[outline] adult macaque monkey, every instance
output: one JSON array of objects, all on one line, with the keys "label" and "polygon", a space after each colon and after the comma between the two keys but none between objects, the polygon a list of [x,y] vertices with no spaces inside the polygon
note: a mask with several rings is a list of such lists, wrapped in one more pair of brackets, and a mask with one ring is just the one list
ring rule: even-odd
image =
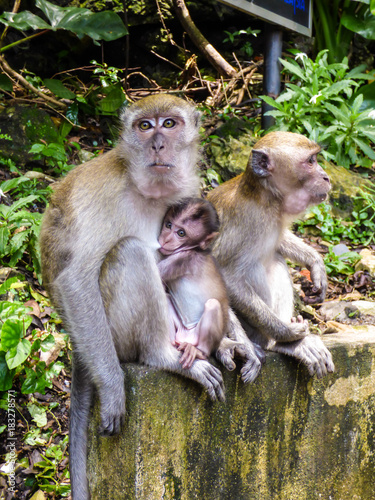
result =
[{"label": "adult macaque monkey", "polygon": [[244,173],[218,187],[209,194],[208,198],[217,209],[221,223],[221,231],[215,243],[213,252],[223,273],[231,305],[239,313],[252,340],[267,349],[293,356],[305,364],[311,375],[315,374],[320,377],[334,370],[332,357],[318,336],[309,334],[308,325],[301,317],[293,318],[293,289],[285,258],[303,265],[309,269],[320,301],[324,300],[327,287],[327,280],[324,264],[318,253],[303,242],[287,229],[292,220],[310,205],[322,202],[330,189],[330,183],[325,171],[317,164],[317,155],[321,149],[317,144],[298,134],[286,132],[271,132],[255,144],[247,167]]},{"label": "adult macaque monkey", "polygon": [[[168,286],[168,293],[170,316],[170,335],[172,343],[183,353],[180,359],[183,368],[190,368],[195,359],[206,359],[218,348],[228,324],[228,300],[223,279],[217,266],[210,252],[210,247],[219,230],[219,221],[218,216],[211,203],[206,200],[195,198],[187,198],[180,203],[172,206],[168,211],[164,219],[159,239],[160,246],[159,251],[164,257],[158,265],[162,280]],[[228,338],[226,342],[233,343]]]},{"label": "adult macaque monkey", "polygon": [[194,107],[183,100],[169,95],[157,95],[143,99],[126,109],[121,118],[123,127],[117,148],[80,166],[70,172],[55,190],[44,218],[40,240],[44,283],[72,338],[73,360],[71,403],[70,460],[73,500],[87,500],[89,496],[86,474],[87,430],[89,412],[94,386],[98,392],[100,400],[101,432],[106,435],[119,432],[125,413],[124,375],[119,362],[136,361],[182,374],[196,381],[205,387],[212,399],[224,400],[222,377],[220,371],[205,360],[196,360],[190,368],[183,369],[179,361],[180,354],[172,345],[169,338],[167,299],[157,265],[158,237],[163,219],[168,207],[186,197],[196,195],[199,184],[195,171],[199,139],[199,114]]}]

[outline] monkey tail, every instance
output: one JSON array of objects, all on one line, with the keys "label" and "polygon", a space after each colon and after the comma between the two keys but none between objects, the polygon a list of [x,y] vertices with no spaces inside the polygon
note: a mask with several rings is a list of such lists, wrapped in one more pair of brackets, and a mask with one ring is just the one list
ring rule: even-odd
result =
[{"label": "monkey tail", "polygon": [[69,436],[70,440],[69,446],[70,464],[70,475],[72,491],[72,498],[75,500],[89,500],[90,496],[87,478],[87,435],[90,410],[93,393],[93,386],[90,378],[81,364],[77,356],[75,354],[72,372],[71,404],[70,411],[70,432]]}]

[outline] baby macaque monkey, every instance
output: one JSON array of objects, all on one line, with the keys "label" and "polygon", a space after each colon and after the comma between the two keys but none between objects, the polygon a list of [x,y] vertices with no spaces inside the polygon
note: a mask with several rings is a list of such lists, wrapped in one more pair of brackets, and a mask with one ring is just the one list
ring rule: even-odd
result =
[{"label": "baby macaque monkey", "polygon": [[225,333],[228,320],[228,300],[223,279],[214,259],[210,253],[210,246],[219,231],[219,220],[216,211],[209,201],[198,198],[188,198],[177,204],[172,206],[165,216],[159,239],[160,247],[159,251],[164,257],[158,265],[162,280],[167,285],[170,317],[170,337],[173,345],[183,353],[180,359],[183,368],[190,368],[195,359],[207,359],[211,353],[217,349]]}]

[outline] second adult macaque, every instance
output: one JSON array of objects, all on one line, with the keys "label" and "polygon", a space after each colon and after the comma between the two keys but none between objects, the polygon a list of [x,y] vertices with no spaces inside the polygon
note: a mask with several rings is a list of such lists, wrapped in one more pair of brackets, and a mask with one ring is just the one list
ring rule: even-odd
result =
[{"label": "second adult macaque", "polygon": [[218,212],[221,223],[221,231],[215,242],[213,253],[223,273],[231,305],[239,314],[252,340],[267,349],[293,356],[306,365],[310,373],[321,377],[334,369],[331,355],[318,336],[309,334],[308,324],[299,317],[294,319],[293,289],[285,259],[302,264],[310,270],[313,283],[318,294],[317,301],[324,300],[327,287],[327,281],[324,263],[318,253],[290,232],[287,228],[293,219],[310,205],[322,202],[331,188],[326,172],[317,164],[318,145],[301,135],[287,132],[271,132],[255,144],[245,172],[215,189],[207,196]]},{"label": "second adult macaque", "polygon": [[159,251],[165,258],[157,264],[163,281],[167,286],[168,292],[170,319],[170,335],[172,343],[182,354],[180,361],[183,368],[190,368],[195,359],[207,359],[219,346],[225,332],[228,320],[228,301],[223,279],[211,254],[209,248],[219,229],[219,221],[216,211],[208,201],[197,198],[189,198],[171,207],[165,217],[159,240],[161,246]]}]

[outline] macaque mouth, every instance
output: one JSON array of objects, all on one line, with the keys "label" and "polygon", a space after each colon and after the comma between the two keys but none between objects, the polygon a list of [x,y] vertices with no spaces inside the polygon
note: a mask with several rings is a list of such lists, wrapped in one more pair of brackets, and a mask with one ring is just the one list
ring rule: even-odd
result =
[{"label": "macaque mouth", "polygon": [[151,170],[157,173],[165,173],[169,171],[173,168],[174,168],[174,165],[166,163],[159,162],[155,162],[149,165],[149,166]]},{"label": "macaque mouth", "polygon": [[327,199],[327,193],[320,193],[315,196],[317,197],[315,197],[318,203],[321,203]]}]

